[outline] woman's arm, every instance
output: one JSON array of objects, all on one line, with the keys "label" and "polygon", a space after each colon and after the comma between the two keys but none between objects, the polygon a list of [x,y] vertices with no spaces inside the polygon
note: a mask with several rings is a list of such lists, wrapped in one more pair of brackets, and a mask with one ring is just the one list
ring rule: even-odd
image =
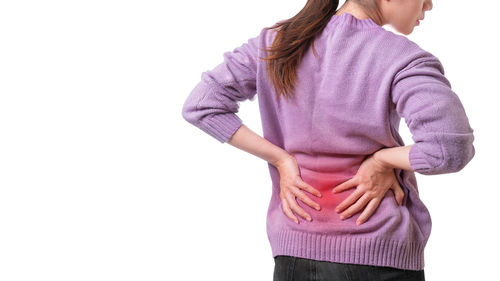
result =
[{"label": "woman's arm", "polygon": [[276,167],[280,161],[285,159],[290,156],[288,152],[270,142],[266,139],[260,136],[251,130],[246,126],[242,124],[228,141],[228,143],[235,147],[236,147],[254,155],[266,161]]},{"label": "woman's arm", "polygon": [[413,145],[404,146],[387,148],[381,149],[374,153],[374,159],[379,161],[382,164],[387,167],[397,169],[402,169],[411,171],[415,170],[410,166],[409,155],[409,151]]},{"label": "woman's arm", "polygon": [[[408,159],[414,171],[424,175],[434,175],[458,172],[466,166],[475,155],[474,140],[474,135],[464,108],[458,96],[451,88],[451,84],[444,74],[444,68],[438,58],[426,51],[410,56],[413,60],[395,75],[390,94],[391,100],[398,115],[404,119],[411,133],[414,143],[409,151]],[[400,157],[399,164],[406,163],[407,156],[405,154],[404,160]]]}]

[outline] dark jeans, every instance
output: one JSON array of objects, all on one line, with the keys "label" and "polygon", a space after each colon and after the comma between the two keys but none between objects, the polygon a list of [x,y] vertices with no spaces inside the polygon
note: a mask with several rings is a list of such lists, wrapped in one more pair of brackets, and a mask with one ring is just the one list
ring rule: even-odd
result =
[{"label": "dark jeans", "polygon": [[289,256],[279,255],[274,258],[275,262],[273,281],[364,281],[425,281],[424,273],[423,269],[419,271],[399,269],[397,268],[367,265],[349,264],[321,261]]}]

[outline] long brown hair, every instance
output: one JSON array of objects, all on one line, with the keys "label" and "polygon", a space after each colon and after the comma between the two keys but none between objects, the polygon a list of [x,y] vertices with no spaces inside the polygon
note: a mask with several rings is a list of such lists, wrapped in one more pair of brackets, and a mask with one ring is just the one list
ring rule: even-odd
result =
[{"label": "long brown hair", "polygon": [[277,23],[270,27],[264,29],[276,29],[277,33],[270,48],[264,49],[272,55],[260,59],[267,60],[267,73],[269,78],[273,84],[277,95],[278,100],[282,94],[287,99],[293,95],[292,93],[296,79],[296,68],[301,61],[304,54],[312,43],[312,50],[315,57],[318,57],[314,48],[314,39],[324,28],[337,10],[339,4],[339,0],[308,0],[305,6],[298,14],[291,18]]}]

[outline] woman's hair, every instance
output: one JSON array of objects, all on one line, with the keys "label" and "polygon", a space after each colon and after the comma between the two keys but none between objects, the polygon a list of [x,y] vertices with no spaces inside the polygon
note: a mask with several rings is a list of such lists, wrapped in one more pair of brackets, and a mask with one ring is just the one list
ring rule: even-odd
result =
[{"label": "woman's hair", "polygon": [[277,94],[277,100],[282,95],[288,100],[292,95],[296,78],[296,68],[299,64],[304,54],[312,43],[313,55],[317,57],[314,47],[314,39],[325,27],[337,10],[339,4],[339,0],[308,0],[304,8],[295,16],[287,20],[279,22],[270,27],[264,29],[276,29],[277,33],[270,48],[265,49],[271,55],[260,59],[267,60],[267,71],[269,78],[273,84]]}]

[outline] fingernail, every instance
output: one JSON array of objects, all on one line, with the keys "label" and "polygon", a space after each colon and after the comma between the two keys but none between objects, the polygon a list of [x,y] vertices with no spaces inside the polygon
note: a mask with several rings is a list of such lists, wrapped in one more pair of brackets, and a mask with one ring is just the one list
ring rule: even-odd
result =
[{"label": "fingernail", "polygon": [[318,206],[316,206],[316,210],[318,210],[319,212],[320,208],[319,206]]},{"label": "fingernail", "polygon": [[307,220],[310,221],[313,219],[311,217],[307,217]]},{"label": "fingernail", "polygon": [[358,221],[355,223],[359,226],[361,223],[362,222]]},{"label": "fingernail", "polygon": [[346,217],[342,215],[340,217],[341,221],[342,220]]}]

